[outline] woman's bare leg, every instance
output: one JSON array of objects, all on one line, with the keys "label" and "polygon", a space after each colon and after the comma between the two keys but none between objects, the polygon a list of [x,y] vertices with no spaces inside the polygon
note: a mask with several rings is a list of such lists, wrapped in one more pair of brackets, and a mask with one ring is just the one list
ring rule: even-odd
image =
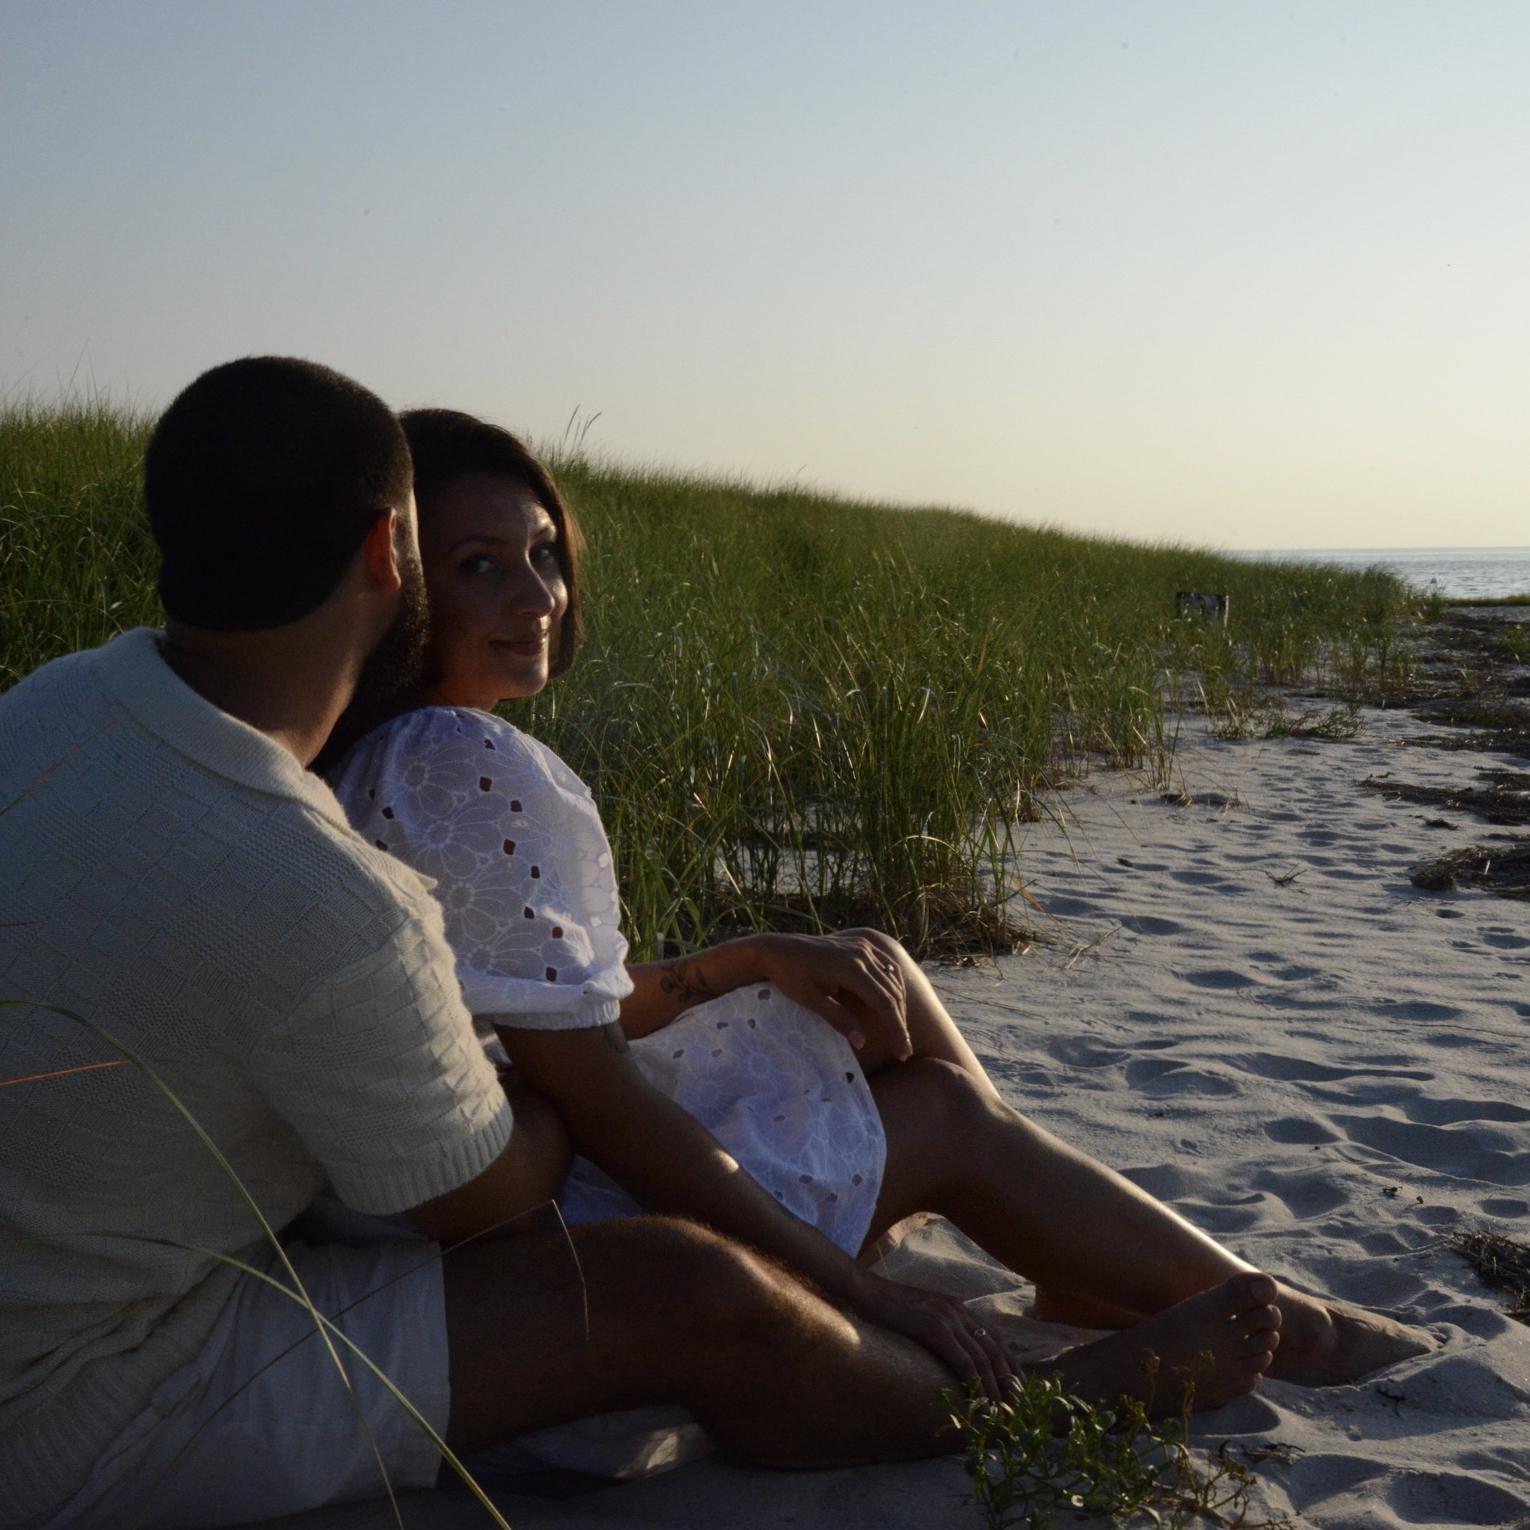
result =
[{"label": "woman's bare leg", "polygon": [[[1234,1277],[1252,1272],[1252,1267],[1120,1175],[1058,1139],[1004,1104],[979,1066],[976,1075],[959,1057],[921,1055],[915,1039],[916,1056],[906,1063],[882,1068],[869,1079],[888,1139],[888,1161],[869,1242],[915,1210],[935,1210],[946,1216],[994,1256],[1048,1293],[1042,1313],[1076,1322],[1103,1315],[1120,1327],[1155,1315]],[[1327,1303],[1280,1284],[1276,1300],[1283,1319],[1282,1342],[1269,1374],[1312,1385],[1345,1381],[1430,1346],[1424,1336],[1392,1321]],[[911,1036],[925,1030],[910,1005]],[[938,1022],[932,1028],[939,1044],[953,1052]]]}]

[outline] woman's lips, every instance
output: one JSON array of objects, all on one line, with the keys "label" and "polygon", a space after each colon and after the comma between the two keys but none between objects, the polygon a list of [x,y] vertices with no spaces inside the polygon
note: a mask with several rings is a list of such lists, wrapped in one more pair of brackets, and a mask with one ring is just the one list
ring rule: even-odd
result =
[{"label": "woman's lips", "polygon": [[544,632],[529,637],[512,639],[492,640],[492,646],[521,657],[532,658],[540,656],[546,648],[548,640],[548,634]]}]

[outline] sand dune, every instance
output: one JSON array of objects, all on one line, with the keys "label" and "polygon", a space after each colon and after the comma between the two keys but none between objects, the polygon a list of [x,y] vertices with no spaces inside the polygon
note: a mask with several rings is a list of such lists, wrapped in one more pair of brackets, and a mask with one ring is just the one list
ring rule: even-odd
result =
[{"label": "sand dune", "polygon": [[[1485,843],[1492,830],[1475,819],[1392,800],[1361,785],[1367,776],[1450,786],[1508,758],[1407,747],[1426,727],[1401,713],[1367,711],[1356,741],[1221,742],[1187,727],[1169,792],[1122,775],[1098,775],[1059,796],[1052,819],[1027,831],[1024,860],[1048,939],[1025,955],[973,969],[937,968],[932,974],[1009,1100],[1063,1136],[1117,1166],[1261,1266],[1298,1285],[1408,1316],[1440,1334],[1442,1348],[1354,1386],[1312,1392],[1278,1382],[1197,1421],[1202,1443],[1284,1447],[1259,1463],[1256,1508],[1328,1529],[1530,1523],[1530,1337],[1441,1238],[1457,1228],[1530,1236],[1530,906],[1480,892],[1422,893],[1407,881],[1412,864],[1454,844]],[[555,1476],[505,1481],[499,1494],[509,1521],[519,1527],[980,1526],[952,1461],[855,1472],[766,1474],[711,1459],[645,1482],[613,1485]],[[905,1268],[979,1294],[1012,1286],[938,1223],[913,1234],[895,1257]],[[406,1524],[442,1529],[488,1522],[466,1498],[450,1493],[404,1501]],[[292,1523],[358,1529],[391,1523],[386,1509],[360,1506]]]}]

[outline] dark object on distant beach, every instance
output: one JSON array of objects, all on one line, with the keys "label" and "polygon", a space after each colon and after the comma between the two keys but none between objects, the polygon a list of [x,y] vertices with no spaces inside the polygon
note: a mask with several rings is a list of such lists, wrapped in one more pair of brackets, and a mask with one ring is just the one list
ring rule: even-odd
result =
[{"label": "dark object on distant beach", "polygon": [[1175,595],[1176,615],[1182,619],[1199,615],[1204,621],[1227,625],[1229,598],[1225,592],[1212,594],[1180,591]]},{"label": "dark object on distant beach", "polygon": [[1519,835],[1499,837],[1499,843],[1459,849],[1421,863],[1409,874],[1412,884],[1426,891],[1450,891],[1462,886],[1477,887],[1505,897],[1530,901],[1530,837]]}]

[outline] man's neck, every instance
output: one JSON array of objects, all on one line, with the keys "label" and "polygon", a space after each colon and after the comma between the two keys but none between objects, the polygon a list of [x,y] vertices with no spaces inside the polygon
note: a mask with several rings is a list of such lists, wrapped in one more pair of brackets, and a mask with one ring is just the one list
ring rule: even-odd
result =
[{"label": "man's neck", "polygon": [[181,680],[211,704],[268,736],[306,767],[319,752],[351,694],[358,664],[326,661],[290,631],[226,634],[169,625],[161,648],[165,659]]}]

